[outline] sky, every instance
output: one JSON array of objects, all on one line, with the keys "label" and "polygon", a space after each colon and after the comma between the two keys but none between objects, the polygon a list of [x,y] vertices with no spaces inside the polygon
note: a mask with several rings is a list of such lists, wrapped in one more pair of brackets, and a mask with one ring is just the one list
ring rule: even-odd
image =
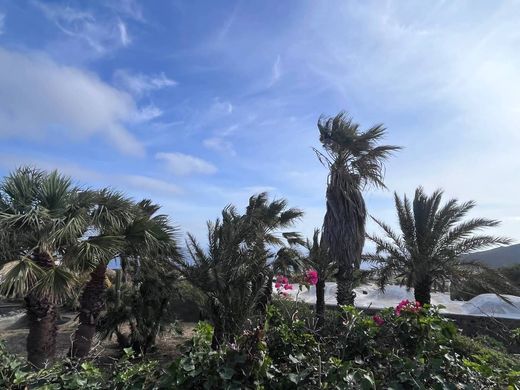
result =
[{"label": "sky", "polygon": [[245,206],[250,195],[267,190],[273,198],[286,198],[290,206],[304,209],[306,215],[294,228],[309,236],[324,220],[327,171],[314,155],[313,147],[319,147],[317,119],[346,110],[364,129],[381,122],[388,128],[385,142],[405,148],[386,163],[386,191],[366,189],[365,196],[369,213],[395,226],[393,192],[411,195],[420,184],[429,192],[442,187],[447,197],[478,202],[473,214],[503,221],[493,232],[520,241],[520,28],[520,1],[305,1],[301,0],[227,1],[87,1],[0,0],[0,176],[23,164],[62,171],[83,186],[116,188],[137,199],[152,198],[184,233],[191,232],[203,240],[206,221],[215,219],[226,204]]}]

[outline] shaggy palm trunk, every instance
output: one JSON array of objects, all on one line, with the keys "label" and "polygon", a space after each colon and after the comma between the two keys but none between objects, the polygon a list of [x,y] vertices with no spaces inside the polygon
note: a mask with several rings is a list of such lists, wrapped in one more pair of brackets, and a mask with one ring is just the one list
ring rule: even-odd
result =
[{"label": "shaggy palm trunk", "polygon": [[425,277],[417,282],[414,286],[414,297],[416,301],[422,304],[431,304],[431,294],[432,282],[430,277]]},{"label": "shaggy palm trunk", "polygon": [[365,238],[365,228],[366,212],[365,203],[361,192],[353,180],[343,169],[332,166],[326,195],[327,207],[323,227],[323,239],[328,255],[338,266],[338,271],[336,275],[337,285],[337,305],[353,305],[355,296],[353,291],[354,283],[354,270],[359,269]]},{"label": "shaggy palm trunk", "polygon": [[320,278],[317,283],[315,287],[316,287],[316,321],[317,319],[316,325],[316,329],[321,329],[325,322],[325,281]]},{"label": "shaggy palm trunk", "polygon": [[71,353],[73,357],[81,358],[87,356],[90,351],[96,330],[97,321],[104,306],[105,280],[107,265],[105,262],[101,262],[91,274],[89,282],[85,286],[80,301],[79,325],[74,335],[72,349]]},{"label": "shaggy palm trunk", "polygon": [[[55,305],[51,299],[35,292],[31,292],[25,297],[27,315],[29,322],[29,333],[27,339],[27,356],[28,362],[36,368],[40,368],[44,367],[46,363],[52,362],[55,354],[57,328],[56,324],[57,318],[57,313]],[[49,269],[54,265],[52,260],[48,254],[38,253],[33,255],[34,262],[43,269]]]}]

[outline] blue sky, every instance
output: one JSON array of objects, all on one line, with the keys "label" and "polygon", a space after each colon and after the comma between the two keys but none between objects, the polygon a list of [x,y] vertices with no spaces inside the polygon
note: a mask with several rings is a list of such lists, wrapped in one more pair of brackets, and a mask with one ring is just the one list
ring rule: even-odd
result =
[{"label": "blue sky", "polygon": [[203,237],[206,219],[214,219],[225,204],[245,205],[250,194],[265,190],[307,211],[298,229],[308,235],[323,221],[326,172],[311,150],[318,145],[317,118],[347,110],[363,127],[382,122],[389,128],[386,141],[406,148],[387,164],[387,191],[367,191],[368,212],[391,223],[395,221],[391,192],[410,193],[420,184],[430,191],[442,186],[448,196],[479,202],[475,214],[504,221],[497,232],[520,240],[520,159],[517,154],[520,140],[520,2],[478,1],[260,1],[6,1],[0,0],[0,174],[4,174],[22,163],[59,169],[87,186],[112,186],[138,198],[148,197],[161,204],[177,225]]}]

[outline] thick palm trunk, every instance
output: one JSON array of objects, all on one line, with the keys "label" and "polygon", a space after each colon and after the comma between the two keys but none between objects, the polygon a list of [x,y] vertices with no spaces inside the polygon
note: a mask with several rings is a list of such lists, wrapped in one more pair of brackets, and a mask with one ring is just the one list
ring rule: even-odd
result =
[{"label": "thick palm trunk", "polygon": [[414,297],[416,301],[422,304],[431,304],[431,293],[432,283],[431,278],[427,277],[417,282],[414,287]]},{"label": "thick palm trunk", "polygon": [[333,166],[331,172],[327,189],[327,209],[323,226],[323,239],[328,255],[338,266],[338,272],[336,276],[337,284],[337,305],[353,305],[355,296],[353,291],[354,283],[354,271],[360,267],[361,257],[365,239],[365,231],[366,209],[362,194],[347,173]]},{"label": "thick palm trunk", "polygon": [[31,293],[25,298],[29,323],[29,333],[27,339],[27,357],[29,362],[36,368],[40,368],[44,367],[46,363],[51,363],[55,355],[56,338],[57,330],[56,322],[57,320],[57,314],[55,306],[52,302],[47,299],[39,297],[35,294]]},{"label": "thick palm trunk", "polygon": [[74,335],[71,353],[73,357],[81,358],[87,356],[90,351],[96,330],[97,321],[104,306],[105,280],[107,264],[102,261],[91,274],[89,282],[85,286],[80,301],[79,325]]},{"label": "thick palm trunk", "polygon": [[325,281],[320,278],[317,283],[315,287],[316,287],[316,321],[317,319],[316,325],[316,329],[321,329],[325,322]]},{"label": "thick palm trunk", "polygon": [[[52,361],[55,355],[56,340],[57,328],[56,324],[57,318],[57,313],[55,305],[50,298],[35,292],[31,292],[25,299],[26,305],[27,315],[29,322],[29,333],[27,339],[27,360],[36,368],[41,368]],[[53,262],[48,254],[39,253],[33,255],[34,262],[43,269],[48,269],[53,266]]]}]

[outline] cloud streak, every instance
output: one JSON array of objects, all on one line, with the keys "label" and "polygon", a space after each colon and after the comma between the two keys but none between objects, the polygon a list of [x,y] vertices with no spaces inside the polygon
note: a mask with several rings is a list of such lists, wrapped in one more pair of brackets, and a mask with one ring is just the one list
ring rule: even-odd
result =
[{"label": "cloud streak", "polygon": [[167,153],[161,152],[156,154],[156,159],[165,162],[167,169],[175,175],[184,176],[195,174],[202,174],[209,175],[217,172],[217,168],[212,164],[200,158],[185,154],[176,152]]}]

